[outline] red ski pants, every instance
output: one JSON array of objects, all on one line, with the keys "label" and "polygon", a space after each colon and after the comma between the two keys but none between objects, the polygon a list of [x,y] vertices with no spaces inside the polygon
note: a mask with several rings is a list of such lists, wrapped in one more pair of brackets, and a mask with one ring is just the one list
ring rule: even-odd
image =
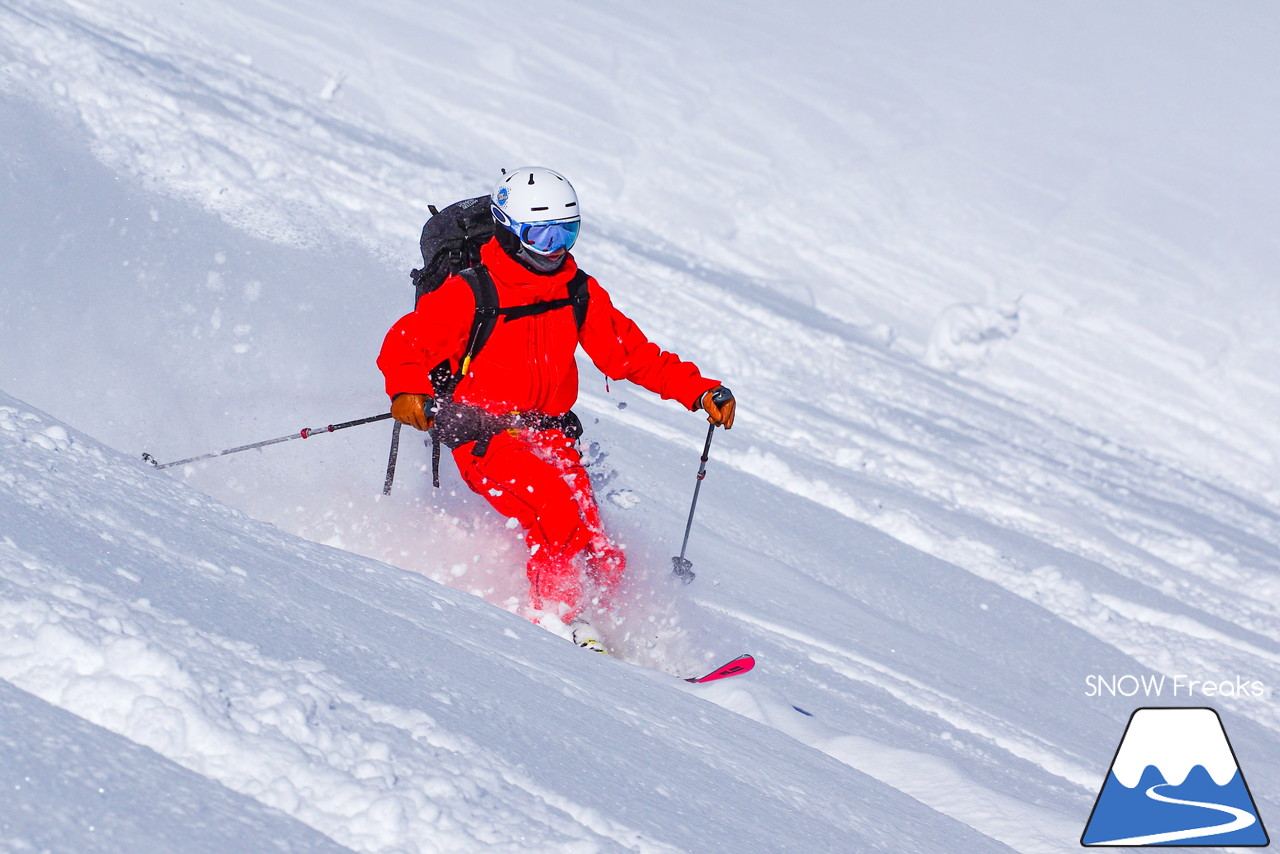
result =
[{"label": "red ski pants", "polygon": [[584,611],[589,597],[598,595],[606,607],[625,570],[625,555],[604,535],[599,509],[575,443],[560,430],[502,432],[493,437],[485,454],[475,457],[470,443],[453,450],[463,481],[503,515],[517,520],[524,529],[530,555],[526,569],[530,584],[530,603],[533,608],[557,613],[567,623]]}]

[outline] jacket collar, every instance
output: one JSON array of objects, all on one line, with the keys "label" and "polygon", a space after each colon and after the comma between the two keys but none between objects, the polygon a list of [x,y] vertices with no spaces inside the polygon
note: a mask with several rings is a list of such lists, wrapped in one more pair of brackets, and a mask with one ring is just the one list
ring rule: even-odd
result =
[{"label": "jacket collar", "polygon": [[531,298],[545,295],[560,296],[578,270],[574,257],[570,253],[559,269],[549,274],[538,273],[526,267],[503,250],[494,237],[482,246],[480,252],[481,260],[496,283],[529,291]]}]

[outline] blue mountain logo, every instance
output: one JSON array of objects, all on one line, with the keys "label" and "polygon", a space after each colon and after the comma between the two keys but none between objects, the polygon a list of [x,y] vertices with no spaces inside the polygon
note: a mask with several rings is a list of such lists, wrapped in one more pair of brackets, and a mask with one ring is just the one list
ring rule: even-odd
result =
[{"label": "blue mountain logo", "polygon": [[1201,846],[1264,847],[1270,841],[1217,712],[1211,708],[1138,708],[1131,717],[1081,839],[1082,846]]}]

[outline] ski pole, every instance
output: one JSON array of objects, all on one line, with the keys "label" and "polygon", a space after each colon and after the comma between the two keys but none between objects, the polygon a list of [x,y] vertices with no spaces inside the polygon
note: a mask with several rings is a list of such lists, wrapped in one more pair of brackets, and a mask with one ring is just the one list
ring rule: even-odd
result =
[{"label": "ski pole", "polygon": [[298,432],[276,438],[222,450],[168,463],[160,463],[149,453],[142,453],[143,460],[158,469],[164,469],[193,462],[227,455],[301,438],[305,439],[318,433],[330,433],[347,428],[380,421],[391,418],[390,412],[318,428],[305,428]]},{"label": "ski pole", "polygon": [[387,496],[391,494],[396,468],[398,456],[398,449],[400,437],[401,424],[398,420],[393,426],[391,441],[387,466],[382,495]]},{"label": "ski pole", "polygon": [[[391,495],[396,471],[401,430],[402,424],[398,421],[393,424],[387,465],[382,495],[387,496]],[[415,292],[414,305],[416,308],[417,300],[423,293],[417,289],[420,280],[418,276],[426,272],[425,270],[415,270],[411,275],[415,285]],[[428,203],[428,209],[432,217],[436,216],[439,212],[434,205]],[[437,444],[435,451],[438,459],[439,450]],[[434,470],[438,473],[438,461]],[[439,486],[437,474],[435,486]],[[465,237],[465,224],[463,226]],[[463,224],[460,217],[459,222]]]},{"label": "ski pole", "polygon": [[710,446],[715,432],[715,425],[711,424],[708,430],[706,441],[701,458],[697,479],[680,554],[672,558],[673,574],[687,584],[694,580],[695,574],[692,569],[692,563],[685,555],[701,485],[706,476],[706,467],[709,457]]}]

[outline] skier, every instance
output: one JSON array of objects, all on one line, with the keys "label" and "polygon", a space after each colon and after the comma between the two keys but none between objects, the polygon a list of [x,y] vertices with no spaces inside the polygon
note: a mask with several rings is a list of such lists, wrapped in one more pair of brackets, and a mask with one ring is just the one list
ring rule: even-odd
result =
[{"label": "skier", "polygon": [[[464,482],[499,512],[521,524],[529,551],[527,570],[535,619],[550,613],[568,625],[575,644],[604,651],[586,613],[592,604],[607,612],[625,570],[625,555],[604,532],[597,503],[576,445],[582,426],[571,410],[579,392],[575,354],[578,344],[607,378],[628,380],[694,411],[704,410],[710,423],[730,429],[737,405],[730,391],[689,363],[651,343],[594,278],[580,274],[571,252],[581,225],[576,192],[566,178],[547,168],[527,167],[504,173],[489,197],[496,235],[480,248],[481,265],[496,289],[501,316],[478,354],[469,349],[478,300],[472,286],[460,275],[451,276],[437,289],[421,296],[414,311],[398,320],[387,333],[377,363],[384,375],[394,419],[431,434],[450,447]],[[431,370],[446,359],[456,382],[451,393],[437,394]],[[581,320],[568,291],[585,278],[586,311]]]}]

